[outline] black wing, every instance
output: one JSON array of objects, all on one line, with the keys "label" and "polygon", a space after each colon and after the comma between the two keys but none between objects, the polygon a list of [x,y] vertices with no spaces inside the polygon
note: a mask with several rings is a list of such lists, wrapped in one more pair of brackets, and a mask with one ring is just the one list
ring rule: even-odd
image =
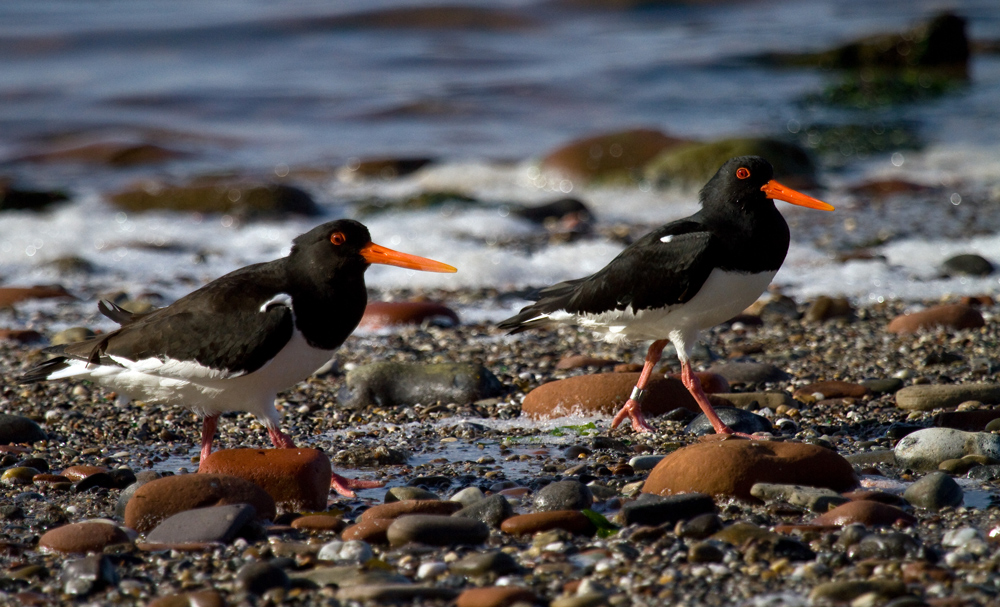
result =
[{"label": "black wing", "polygon": [[563,310],[573,314],[599,314],[631,307],[636,311],[673,305],[686,302],[696,294],[714,268],[715,254],[714,237],[697,221],[681,220],[664,226],[648,234],[627,248],[600,271],[590,276],[553,285],[540,291],[537,303],[527,306],[515,316],[500,323],[499,327],[517,332],[548,322],[544,315]]},{"label": "black wing", "polygon": [[259,369],[276,355],[291,338],[294,328],[294,319],[287,299],[275,299],[275,288],[248,281],[240,271],[213,282],[166,307],[141,316],[135,315],[123,320],[127,323],[118,330],[81,342],[50,348],[49,352],[98,364],[119,365],[166,377],[189,378],[192,371],[183,361],[193,361],[201,365],[205,377],[221,378],[242,375]]}]

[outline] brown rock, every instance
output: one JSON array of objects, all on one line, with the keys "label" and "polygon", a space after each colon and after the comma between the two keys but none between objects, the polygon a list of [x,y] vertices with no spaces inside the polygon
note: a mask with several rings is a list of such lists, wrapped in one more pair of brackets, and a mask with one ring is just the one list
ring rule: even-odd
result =
[{"label": "brown rock", "polygon": [[526,588],[513,586],[493,586],[491,587],[470,588],[463,591],[457,598],[455,607],[507,607],[516,603],[535,604],[539,599],[533,592]]},{"label": "brown rock", "polygon": [[849,191],[854,194],[876,198],[883,198],[900,194],[910,194],[923,192],[930,189],[928,186],[900,179],[882,179],[878,180],[870,180],[856,185],[849,188]]},{"label": "brown rock", "polygon": [[299,517],[291,522],[291,527],[297,529],[316,531],[328,531],[339,532],[343,530],[346,525],[340,516],[323,514],[309,515]]},{"label": "brown rock", "polygon": [[301,189],[284,184],[266,183],[229,179],[205,178],[181,185],[159,182],[141,182],[109,196],[110,202],[120,209],[130,212],[141,212],[167,210],[183,212],[208,213],[227,213],[250,217],[294,215],[313,216],[319,212],[311,196]]},{"label": "brown rock", "polygon": [[40,549],[67,553],[78,553],[101,552],[105,547],[110,545],[130,543],[128,535],[117,526],[111,523],[94,521],[70,524],[50,530],[40,537],[38,546]]},{"label": "brown rock", "polygon": [[836,318],[848,318],[854,315],[854,310],[849,300],[845,297],[839,297],[833,298],[825,296],[820,296],[814,301],[810,305],[805,314],[804,319],[808,322],[821,322]]},{"label": "brown rock", "polygon": [[934,426],[958,429],[963,431],[978,432],[983,431],[990,422],[996,419],[1000,418],[1000,408],[995,409],[989,409],[965,411],[946,411],[940,413],[935,417]]},{"label": "brown rock", "polygon": [[571,355],[560,360],[556,365],[556,369],[563,370],[568,370],[587,367],[601,367],[614,366],[620,364],[619,361],[594,357],[583,355]]},{"label": "brown rock", "polygon": [[344,166],[340,174],[345,181],[354,181],[366,179],[378,179],[389,180],[410,174],[433,162],[433,159],[424,157],[403,158],[383,157],[371,158],[353,159]]},{"label": "brown rock", "polygon": [[126,505],[125,525],[145,534],[168,517],[180,512],[197,508],[244,503],[254,506],[259,520],[272,520],[276,514],[276,507],[273,499],[264,489],[245,479],[228,475],[199,473],[164,477],[146,483],[140,486]]},{"label": "brown rock", "polygon": [[857,384],[843,381],[831,380],[813,383],[797,388],[793,393],[794,397],[805,396],[810,396],[814,394],[819,393],[823,395],[821,399],[842,398],[860,398],[871,393],[867,387]]},{"label": "brown rock", "polygon": [[975,307],[989,307],[995,304],[994,298],[989,295],[980,295],[976,296],[963,296],[960,300],[960,304]]},{"label": "brown rock", "polygon": [[[573,377],[544,384],[528,393],[522,404],[522,413],[534,419],[546,419],[579,413],[614,415],[627,400],[639,377],[639,373],[605,373]],[[672,378],[652,377],[648,386],[649,393],[641,405],[645,416],[656,416],[681,407],[700,413],[700,408],[680,381]]]},{"label": "brown rock", "polygon": [[180,158],[187,157],[186,153],[151,144],[140,144],[120,142],[100,142],[34,154],[21,158],[24,160],[43,163],[66,162],[92,164],[102,164],[119,167],[158,163]]},{"label": "brown rock", "polygon": [[67,468],[62,471],[61,475],[69,479],[74,482],[81,480],[93,474],[108,472],[108,468],[100,466],[86,465],[75,465]]},{"label": "brown rock", "polygon": [[235,476],[251,482],[264,489],[273,499],[280,510],[289,512],[322,510],[326,507],[331,483],[331,466],[329,458],[320,450],[304,448],[284,449],[230,449],[213,452],[200,465],[200,473]]},{"label": "brown rock", "polygon": [[37,484],[58,483],[72,483],[71,479],[65,476],[55,474],[41,473],[33,476],[32,479],[33,483]]},{"label": "brown rock", "polygon": [[660,131],[649,129],[637,129],[599,135],[572,141],[548,153],[541,162],[542,168],[560,173],[568,177],[586,181],[601,180],[632,180],[641,175],[643,167],[663,150],[685,143],[685,141],[668,136]]},{"label": "brown rock", "polygon": [[916,518],[902,510],[896,507],[879,502],[866,500],[858,500],[843,504],[815,518],[812,523],[819,525],[837,525],[844,526],[854,523],[860,523],[869,527],[882,526],[892,526],[898,522],[908,526],[916,523]]},{"label": "brown rock", "polygon": [[346,528],[341,535],[341,539],[345,541],[354,540],[359,540],[367,542],[371,544],[388,544],[387,530],[396,519],[384,519],[372,518],[365,520],[361,520],[357,523]]},{"label": "brown rock", "polygon": [[220,594],[213,590],[203,590],[194,592],[172,594],[159,597],[150,602],[147,607],[225,607],[225,602]]},{"label": "brown rock", "polygon": [[434,500],[402,500],[395,502],[374,506],[363,512],[359,518],[359,522],[375,519],[394,519],[406,514],[431,514],[450,515],[464,507],[458,502]]},{"label": "brown rock", "polygon": [[40,299],[63,298],[75,298],[62,287],[57,285],[52,286],[12,287],[0,287],[0,309],[10,307],[22,301]]},{"label": "brown rock", "polygon": [[501,531],[513,535],[527,535],[554,529],[561,529],[577,535],[593,535],[596,530],[592,522],[582,512],[574,510],[555,510],[514,516],[503,521],[501,525]]},{"label": "brown rock", "polygon": [[914,333],[921,330],[942,327],[955,330],[981,327],[986,325],[982,315],[976,308],[960,304],[951,304],[932,307],[915,313],[898,316],[891,321],[888,326],[888,332],[902,334]]},{"label": "brown rock", "polygon": [[460,323],[457,313],[441,303],[412,301],[408,302],[389,302],[369,301],[359,326],[370,328],[379,328],[397,325],[420,325],[426,322],[454,326]]},{"label": "brown rock", "polygon": [[811,444],[734,439],[728,438],[698,443],[677,450],[665,457],[651,472],[643,488],[643,492],[664,495],[695,492],[753,500],[750,491],[755,483],[792,484],[825,487],[838,491],[848,490],[856,486],[858,481],[850,464],[841,456],[830,450]]}]

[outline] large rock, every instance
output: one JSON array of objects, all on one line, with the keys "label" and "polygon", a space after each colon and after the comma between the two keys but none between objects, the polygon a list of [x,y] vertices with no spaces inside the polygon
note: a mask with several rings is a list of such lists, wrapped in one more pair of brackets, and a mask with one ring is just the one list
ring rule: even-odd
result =
[{"label": "large rock", "polygon": [[646,164],[664,150],[673,148],[687,142],[669,136],[657,130],[645,129],[636,129],[598,135],[572,141],[546,154],[541,163],[541,167],[581,181],[632,181],[640,177]]},{"label": "large rock", "polygon": [[144,182],[110,195],[110,202],[119,209],[130,212],[161,211],[165,210],[200,213],[221,213],[234,214],[246,217],[280,217],[288,214],[310,216],[318,214],[318,208],[310,195],[301,189],[282,184],[206,178],[182,185],[177,185],[159,182]]},{"label": "large rock", "polygon": [[958,459],[968,455],[980,455],[1000,462],[1000,435],[983,432],[965,432],[949,428],[928,428],[906,435],[895,445],[894,453],[898,466],[920,471],[936,470],[941,463],[947,460]]},{"label": "large rock", "polygon": [[264,489],[273,499],[279,510],[292,512],[322,510],[326,508],[331,482],[332,469],[329,458],[320,450],[306,448],[285,449],[231,449],[215,451],[200,464],[200,473],[229,475],[245,479]]},{"label": "large rock", "polygon": [[346,378],[346,389],[337,397],[348,407],[378,406],[382,407],[430,404],[439,402],[465,404],[501,395],[504,391],[503,385],[489,370],[478,364],[462,363],[421,364],[417,363],[378,362],[362,366],[349,372]]},{"label": "large rock", "polygon": [[798,145],[774,139],[762,138],[731,138],[705,143],[692,143],[667,149],[648,163],[645,173],[648,180],[660,185],[678,185],[700,188],[713,176],[724,163],[735,156],[756,155],[766,159],[774,166],[775,179],[794,187],[807,187],[815,184],[816,169],[808,153]]},{"label": "large rock", "polygon": [[187,153],[148,143],[106,141],[56,149],[31,154],[21,157],[22,160],[43,163],[75,163],[101,165],[107,165],[113,167],[126,167],[159,163],[186,157]]},{"label": "large rock", "polygon": [[811,444],[732,439],[725,439],[698,443],[680,449],[668,455],[651,471],[642,492],[663,495],[694,492],[752,500],[751,488],[757,483],[794,484],[829,488],[839,492],[856,487],[858,480],[851,465],[842,457],[833,451]]},{"label": "large rock", "polygon": [[911,411],[930,411],[936,409],[948,409],[953,408],[967,401],[977,401],[989,404],[1000,403],[1000,384],[990,383],[972,383],[968,384],[928,384],[909,386],[901,389],[895,393],[896,403],[899,408]]},{"label": "large rock", "polygon": [[868,527],[885,526],[892,526],[898,524],[910,525],[915,524],[917,518],[896,507],[875,501],[863,500],[858,500],[843,504],[815,518],[813,524],[821,526],[831,525],[842,526],[859,523]]},{"label": "large rock", "polygon": [[[639,373],[603,373],[599,374],[577,376],[544,384],[528,393],[522,404],[522,414],[535,419],[546,419],[575,414],[591,415],[595,414],[614,415],[627,400],[639,377]],[[647,416],[656,416],[678,408],[684,408],[694,412],[700,412],[700,408],[683,385],[678,379],[653,376],[647,386],[648,394],[642,404],[643,413]]]},{"label": "large rock", "polygon": [[38,545],[39,549],[68,553],[77,553],[102,552],[104,548],[111,545],[132,543],[126,532],[110,521],[88,521],[61,526],[51,530],[42,535]]},{"label": "large rock", "polygon": [[0,413],[0,444],[4,445],[15,444],[32,444],[36,442],[47,440],[47,435],[38,424],[26,417],[15,415]]},{"label": "large rock", "polygon": [[411,543],[439,546],[450,546],[468,544],[481,544],[489,537],[490,529],[487,524],[471,518],[429,514],[414,514],[397,518],[387,529],[386,535],[390,545],[395,547]]},{"label": "large rock", "polygon": [[247,503],[254,506],[258,520],[273,520],[276,514],[275,502],[264,489],[245,479],[225,475],[200,473],[165,477],[148,482],[137,489],[125,509],[125,524],[143,534],[150,531],[166,518],[183,511],[212,506]]},{"label": "large rock", "polygon": [[246,524],[255,518],[255,512],[252,506],[245,504],[231,504],[183,511],[168,517],[147,534],[147,543],[173,545],[195,543],[228,543],[233,540]]}]

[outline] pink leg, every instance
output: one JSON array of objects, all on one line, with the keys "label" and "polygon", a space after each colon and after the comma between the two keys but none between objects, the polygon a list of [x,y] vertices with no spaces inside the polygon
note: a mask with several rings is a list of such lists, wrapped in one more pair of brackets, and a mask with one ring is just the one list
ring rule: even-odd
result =
[{"label": "pink leg", "polygon": [[623,406],[612,420],[611,428],[616,428],[627,416],[631,418],[633,428],[635,432],[654,432],[653,428],[647,423],[641,410],[641,403],[645,396],[645,390],[654,366],[659,360],[663,350],[667,344],[669,340],[659,340],[653,342],[648,349],[643,369],[632,395]]},{"label": "pink leg", "polygon": [[745,438],[753,439],[754,437],[748,434],[735,432],[719,418],[702,388],[698,377],[692,372],[690,363],[686,361],[682,361],[682,369],[681,378],[684,385],[689,391],[712,425],[716,433],[737,436]]},{"label": "pink leg", "polygon": [[201,449],[199,461],[199,470],[206,459],[210,455],[215,432],[216,432],[219,414],[204,417],[201,444]]},{"label": "pink leg", "polygon": [[[376,488],[384,486],[384,482],[380,481],[372,481],[347,478],[333,472],[331,475],[331,486],[337,493],[346,497],[357,497],[352,489],[361,489]],[[292,438],[277,428],[268,428],[268,432],[273,444],[277,448],[295,448]]]}]

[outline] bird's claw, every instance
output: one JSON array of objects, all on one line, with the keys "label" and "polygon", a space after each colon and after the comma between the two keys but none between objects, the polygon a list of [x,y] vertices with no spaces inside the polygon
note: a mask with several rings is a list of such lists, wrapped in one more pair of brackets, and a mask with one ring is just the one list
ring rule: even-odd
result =
[{"label": "bird's claw", "polygon": [[636,401],[630,398],[626,402],[614,417],[611,424],[612,429],[616,428],[624,421],[625,417],[629,417],[634,431],[638,433],[650,433],[655,431],[645,419],[642,413],[640,404]]},{"label": "bird's claw", "polygon": [[385,483],[383,481],[356,479],[348,478],[335,473],[331,473],[331,488],[342,496],[352,498],[357,496],[352,489],[366,489],[383,487]]}]

